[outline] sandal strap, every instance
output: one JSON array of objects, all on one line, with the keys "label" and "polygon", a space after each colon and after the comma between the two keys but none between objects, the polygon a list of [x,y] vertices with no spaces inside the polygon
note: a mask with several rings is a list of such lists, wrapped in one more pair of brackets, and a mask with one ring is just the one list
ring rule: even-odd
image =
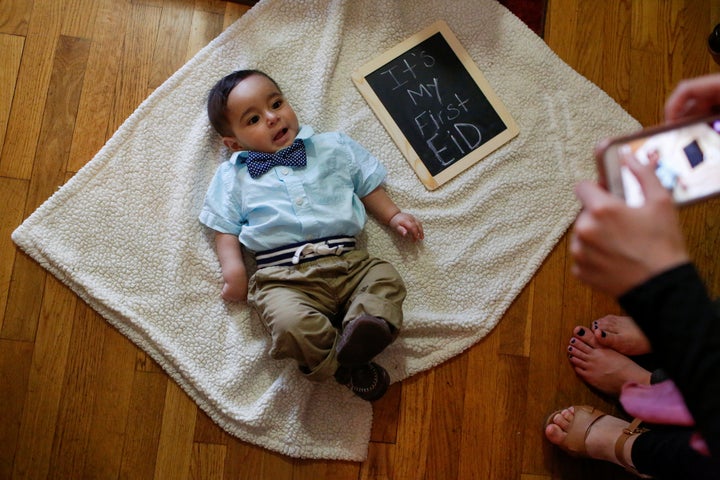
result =
[{"label": "sandal strap", "polygon": [[622,434],[617,438],[614,449],[616,457],[625,469],[630,472],[641,478],[653,478],[646,475],[640,474],[637,470],[627,459],[624,454],[624,447],[628,439],[636,435],[649,431],[647,428],[639,427],[643,420],[635,418],[625,429],[624,427]]}]

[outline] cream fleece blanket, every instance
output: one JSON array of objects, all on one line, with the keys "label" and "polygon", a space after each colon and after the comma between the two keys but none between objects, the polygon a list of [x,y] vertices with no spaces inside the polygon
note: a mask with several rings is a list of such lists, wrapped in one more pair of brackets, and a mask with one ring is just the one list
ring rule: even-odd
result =
[{"label": "cream fleece blanket", "polygon": [[[274,361],[268,357],[268,336],[244,304],[227,304],[220,299],[221,274],[211,235],[196,219],[208,184],[219,163],[227,154],[207,122],[204,104],[207,91],[217,79],[237,68],[264,69],[279,82],[302,121],[319,131],[342,130],[363,144],[388,166],[387,189],[398,205],[422,219],[427,237],[420,246],[404,241],[371,220],[362,239],[372,253],[393,263],[407,282],[406,325],[398,340],[377,358],[395,382],[434,366],[463,351],[488,334],[570,224],[579,209],[571,190],[576,180],[594,177],[593,145],[600,137],[635,129],[639,125],[602,91],[572,70],[510,12],[493,0],[425,0],[421,2],[380,0],[263,0],[186,64],[143,103],[90,162],[24,222],[12,235],[15,242],[160,364],[175,381],[224,429],[241,439],[294,457],[361,460],[366,457],[372,418],[372,407],[335,383],[311,384],[290,361]],[[445,19],[519,124],[520,136],[436,191],[427,191],[351,82],[351,71],[438,19]]]}]

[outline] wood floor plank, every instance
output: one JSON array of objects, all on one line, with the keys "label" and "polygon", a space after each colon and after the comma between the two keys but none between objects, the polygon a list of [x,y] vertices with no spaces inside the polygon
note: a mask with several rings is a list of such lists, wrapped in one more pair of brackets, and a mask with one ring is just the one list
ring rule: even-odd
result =
[{"label": "wood floor plank", "polygon": [[32,2],[17,2],[5,1],[0,4],[0,33],[25,37],[27,34],[27,29],[32,7]]},{"label": "wood floor plank", "polygon": [[5,34],[0,34],[0,150],[3,145],[12,103],[24,45],[24,37],[20,36]]},{"label": "wood floor plank", "polygon": [[556,389],[560,373],[566,366],[563,351],[568,332],[563,328],[562,317],[564,274],[567,268],[565,254],[567,246],[565,241],[561,241],[549,254],[534,277],[534,287],[535,293],[532,311],[532,333],[530,347],[530,356],[531,360],[528,371],[526,411],[528,416],[523,435],[524,440],[522,466],[522,472],[536,474],[550,475],[552,465],[547,463],[547,443],[538,427],[541,423],[537,418],[542,418],[559,406],[556,400]]},{"label": "wood floor plank", "polygon": [[332,461],[328,462],[327,473],[325,480],[356,480],[360,478],[360,463],[356,462],[340,461]]},{"label": "wood floor plank", "polygon": [[263,476],[263,460],[262,449],[241,441],[232,437],[228,442],[224,468],[224,480],[252,480],[260,478],[268,478]]},{"label": "wood floor plank", "polygon": [[547,8],[546,21],[544,38],[546,42],[559,57],[573,67],[576,63],[577,57],[576,44],[587,40],[577,37],[576,30],[578,26],[578,0],[549,0]]},{"label": "wood floor plank", "polygon": [[185,62],[189,61],[199,51],[222,32],[223,28],[223,14],[210,11],[200,10],[196,9],[193,14],[187,48],[185,54]]},{"label": "wood floor plank", "polygon": [[[504,433],[494,430],[495,419],[497,412],[493,404],[498,388],[508,388],[504,386],[497,385],[499,366],[497,360],[497,354],[500,338],[496,331],[493,332],[467,351],[468,360],[467,373],[467,385],[464,396],[464,407],[462,421],[462,437],[456,478],[460,480],[468,478],[493,478],[491,474],[493,461],[495,437]],[[442,395],[445,393],[441,390],[437,394]]]},{"label": "wood floor plank", "polygon": [[72,292],[49,275],[43,297],[41,313],[35,342],[27,392],[14,461],[12,478],[43,478],[48,477],[54,434],[58,427],[57,421],[72,330],[72,324],[77,298]]},{"label": "wood floor plank", "polygon": [[[428,451],[430,422],[435,381],[435,370],[420,373],[403,382],[403,401],[400,407],[396,445],[404,447],[392,449],[392,457],[391,471],[398,479],[411,478],[421,478],[425,476]],[[379,460],[386,461],[388,457],[372,453],[361,468],[361,478],[367,477],[371,472],[381,470],[381,465],[374,463]],[[379,447],[383,444],[370,443],[370,451],[379,448],[387,451],[386,447]],[[412,449],[404,448],[405,445],[413,445]]]},{"label": "wood floor plank", "polygon": [[81,38],[90,39],[92,35],[96,16],[98,11],[99,2],[95,0],[70,0],[65,3],[63,19],[60,31],[61,35]]},{"label": "wood floor plank", "polygon": [[195,0],[175,0],[172,2],[166,3],[161,13],[159,27],[147,86],[152,89],[156,88],[185,63],[187,56],[187,49],[193,18],[193,11],[191,7]]},{"label": "wood floor plank", "polygon": [[12,478],[13,461],[17,447],[21,426],[21,421],[26,397],[34,344],[33,343],[0,339],[0,397],[3,403],[0,409],[0,454],[0,478],[7,479]]},{"label": "wood floor plank", "polygon": [[122,452],[122,460],[119,477],[124,478],[139,478],[148,479],[154,477],[157,454],[159,443],[168,378],[161,374],[136,371],[132,386],[132,392],[128,412],[126,432]]},{"label": "wood floor plank", "polygon": [[127,28],[125,32],[124,41],[119,73],[116,78],[116,82],[114,101],[107,133],[109,135],[114,133],[117,129],[147,96],[150,74],[152,67],[152,61],[161,13],[161,9],[141,4],[133,4],[131,10]]},{"label": "wood floor plank", "polygon": [[525,406],[528,393],[527,389],[529,366],[529,359],[521,356],[507,355],[498,355],[498,375],[496,379],[497,388],[492,409],[495,413],[492,428],[494,432],[492,446],[490,478],[518,478],[522,471],[522,465],[525,429],[528,421],[533,422],[535,415],[527,412]]},{"label": "wood floor plank", "polygon": [[0,158],[0,176],[8,176],[16,178],[29,179],[34,162],[34,157],[41,133],[41,127],[43,120],[45,101],[54,63],[53,58],[56,50],[62,18],[62,3],[51,0],[35,0],[29,24],[14,96],[5,139]]},{"label": "wood floor plank", "polygon": [[189,478],[196,480],[223,480],[224,468],[226,449],[226,445],[209,444],[196,442],[193,445]]},{"label": "wood floor plank", "polygon": [[504,315],[502,320],[496,328],[500,343],[498,353],[508,355],[529,356],[530,338],[532,329],[531,312],[534,293],[533,281],[531,280],[523,289],[513,302]]},{"label": "wood floor plank", "polygon": [[603,41],[598,43],[594,54],[602,59],[600,76],[604,91],[621,104],[627,103],[630,93],[630,79],[626,73],[630,68],[630,53],[631,47],[629,42],[617,41],[617,39],[630,38],[632,4],[631,0],[607,0],[602,16],[603,20],[603,29],[601,33]]},{"label": "wood floor plank", "polygon": [[[106,324],[102,336],[99,340],[103,344],[101,362],[94,387],[94,401],[87,409],[91,414],[91,422],[88,435],[83,474],[80,478],[108,479],[119,478],[123,456],[123,445],[126,437],[127,423],[133,389],[135,357],[137,349],[127,339],[111,326]],[[94,314],[95,322],[105,322],[98,314]]]},{"label": "wood floor plank", "polygon": [[196,415],[194,438],[194,442],[199,443],[222,445],[226,445],[228,442],[228,434],[223,431],[217,424],[212,421],[209,416],[199,409],[198,408]]},{"label": "wood floor plank", "polygon": [[197,406],[187,394],[174,382],[168,382],[165,397],[165,406],[163,413],[162,425],[155,469],[155,479],[160,480],[167,478],[181,480],[188,477],[191,471],[191,463]]},{"label": "wood floor plank", "polygon": [[99,151],[114,130],[109,124],[114,103],[116,84],[121,69],[124,40],[131,10],[129,3],[112,0],[97,0],[98,10],[91,35],[92,41],[72,139],[70,155],[67,170],[75,173]]},{"label": "wood floor plank", "polygon": [[373,423],[371,433],[371,441],[375,442],[390,443],[395,443],[397,438],[398,421],[399,413],[399,406],[402,399],[402,382],[397,382],[392,384],[383,398],[373,403]]},{"label": "wood floor plank", "polygon": [[[359,480],[388,480],[392,478],[400,479],[405,477],[398,476],[394,476],[395,468],[394,453],[397,448],[395,445],[376,443],[371,443],[367,459],[363,463],[360,469],[360,473]],[[419,474],[417,478],[423,478]]]},{"label": "wood floor plank", "polygon": [[238,19],[251,8],[250,6],[238,4],[239,3],[227,3],[223,21],[223,30],[233,23]]},{"label": "wood floor plank", "polygon": [[28,182],[24,180],[19,180],[0,177],[0,205],[4,206],[0,216],[0,338],[10,338],[11,334],[5,337],[3,327],[11,281],[16,254],[16,248],[11,239],[11,233],[22,220],[24,207],[28,189]]},{"label": "wood floor plank", "polygon": [[90,307],[83,303],[79,303],[76,308],[68,350],[68,360],[66,364],[57,421],[58,427],[55,433],[49,471],[59,478],[82,478],[89,441],[88,437],[91,424],[92,416],[88,414],[86,409],[94,404],[96,379],[103,349],[102,339],[105,326],[103,322],[96,318]]},{"label": "wood floor plank", "polygon": [[[468,379],[468,371],[469,355],[461,354],[436,367],[434,378],[434,390],[443,393],[433,396],[431,408],[432,413],[429,418],[428,449],[426,463],[426,477],[431,478],[445,478],[450,479],[459,478],[458,466],[465,425],[463,420],[465,395]],[[471,385],[475,386],[475,379],[471,379]]]}]

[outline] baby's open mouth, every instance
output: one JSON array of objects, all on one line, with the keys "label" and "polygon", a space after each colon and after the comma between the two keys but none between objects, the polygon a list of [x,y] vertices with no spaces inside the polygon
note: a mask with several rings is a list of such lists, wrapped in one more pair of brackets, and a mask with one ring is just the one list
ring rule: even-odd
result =
[{"label": "baby's open mouth", "polygon": [[287,128],[283,128],[278,132],[274,138],[274,141],[278,141],[286,134],[288,130]]}]

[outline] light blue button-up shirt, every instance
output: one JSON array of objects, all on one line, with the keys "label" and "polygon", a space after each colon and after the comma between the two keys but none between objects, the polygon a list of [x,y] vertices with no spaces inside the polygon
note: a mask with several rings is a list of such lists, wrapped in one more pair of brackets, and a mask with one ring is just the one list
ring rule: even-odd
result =
[{"label": "light blue button-up shirt", "polygon": [[247,151],[236,152],[218,168],[208,190],[199,219],[205,225],[218,232],[237,235],[244,246],[253,251],[262,251],[300,242],[337,235],[356,236],[363,229],[366,219],[365,209],[360,199],[380,186],[386,175],[386,168],[364,148],[345,134],[338,132],[315,134],[310,126],[303,126],[296,137],[304,141],[307,155],[307,167],[276,166],[257,179],[251,179],[246,165]]}]

